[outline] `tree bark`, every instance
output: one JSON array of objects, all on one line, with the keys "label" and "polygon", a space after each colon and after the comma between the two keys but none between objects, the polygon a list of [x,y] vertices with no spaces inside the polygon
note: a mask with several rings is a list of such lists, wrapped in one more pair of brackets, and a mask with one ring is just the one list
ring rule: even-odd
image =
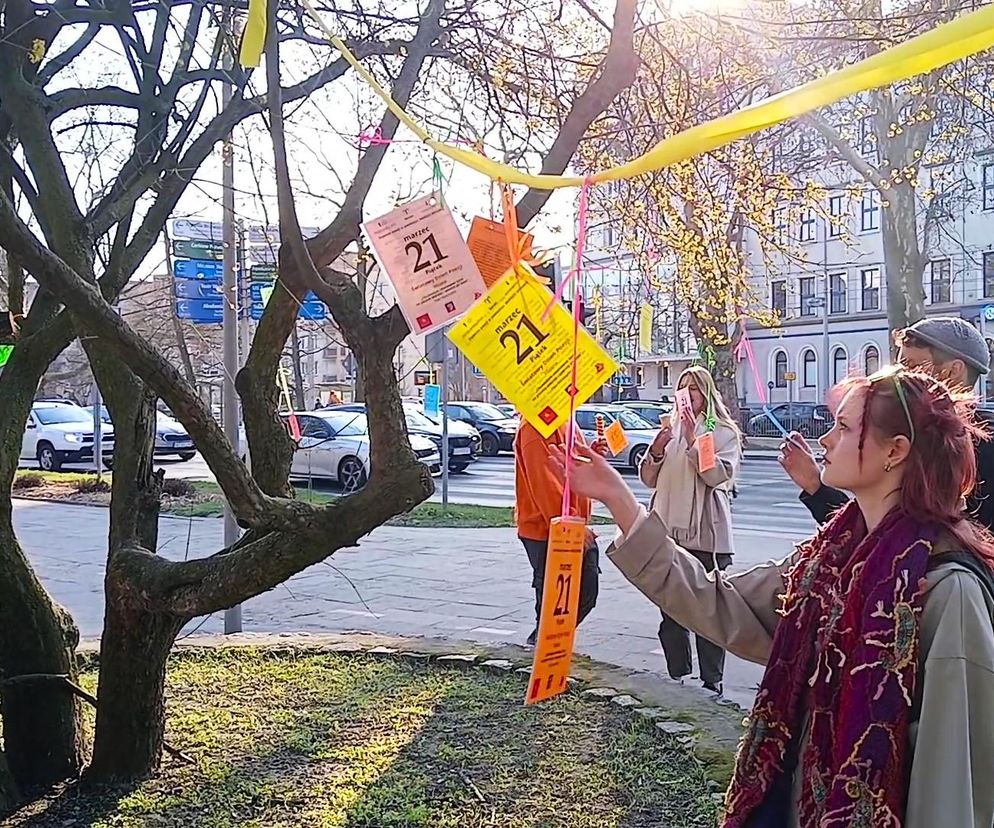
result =
[{"label": "tree bark", "polygon": [[0,750],[0,818],[12,812],[19,802],[20,798],[16,783],[11,773],[4,753]]},{"label": "tree bark", "polygon": [[[11,485],[17,468],[23,431],[37,383],[48,364],[67,343],[69,338],[28,341],[27,337],[14,351],[0,378],[0,561],[0,582],[3,586],[0,602],[0,666],[4,679],[32,673],[63,674],[75,679],[78,670],[74,654],[79,635],[69,615],[52,601],[34,573],[15,537],[12,516]],[[77,774],[82,766],[85,746],[79,701],[56,686],[0,685],[0,710],[3,716],[4,748],[11,775],[22,789],[46,786]]]},{"label": "tree bark", "polygon": [[919,243],[916,200],[913,187],[905,181],[892,186],[882,194],[881,229],[885,260],[889,327],[891,331],[900,330],[920,320],[924,315],[923,277],[924,263]]},{"label": "tree bark", "polygon": [[176,636],[187,619],[181,617],[150,612],[141,605],[140,586],[133,581],[130,573],[118,566],[112,556],[105,581],[106,604],[104,630],[101,643],[97,717],[92,760],[84,775],[85,781],[102,783],[147,778],[159,767],[163,747],[165,719],[165,677],[167,660]]}]

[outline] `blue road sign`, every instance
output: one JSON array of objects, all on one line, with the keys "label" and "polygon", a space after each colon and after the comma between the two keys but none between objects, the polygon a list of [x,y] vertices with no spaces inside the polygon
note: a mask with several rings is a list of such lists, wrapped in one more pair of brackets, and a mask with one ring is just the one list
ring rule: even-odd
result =
[{"label": "blue road sign", "polygon": [[223,262],[206,260],[174,260],[173,265],[174,276],[178,278],[221,281],[223,277]]},{"label": "blue road sign", "polygon": [[188,279],[174,279],[174,292],[177,299],[215,299],[224,295],[221,281]]},{"label": "blue road sign", "polygon": [[178,318],[191,321],[198,324],[219,323],[223,322],[224,302],[220,299],[177,299],[176,304],[176,312]]},{"label": "blue road sign", "polygon": [[[308,293],[299,310],[297,317],[312,321],[323,321],[327,316],[327,307],[312,293]],[[264,306],[261,292],[266,283],[254,283],[250,285],[251,293],[251,319],[258,321],[263,317]]]}]

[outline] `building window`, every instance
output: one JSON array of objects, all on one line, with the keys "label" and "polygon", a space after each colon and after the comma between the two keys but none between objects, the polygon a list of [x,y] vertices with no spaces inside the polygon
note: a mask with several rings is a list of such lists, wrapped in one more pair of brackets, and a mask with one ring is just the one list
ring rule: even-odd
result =
[{"label": "building window", "polygon": [[786,375],[787,371],[787,354],[783,351],[778,351],[775,357],[775,387],[780,388],[787,388],[787,383]]},{"label": "building window", "polygon": [[982,197],[984,210],[994,210],[994,164],[988,164],[983,166],[982,177]]},{"label": "building window", "polygon": [[816,387],[817,383],[817,363],[815,353],[809,349],[803,354],[803,369],[802,373],[803,387],[810,388]]},{"label": "building window", "polygon": [[814,308],[811,307],[811,301],[814,297],[814,277],[803,277],[799,279],[800,307],[800,316],[810,316],[814,315]]},{"label": "building window", "polygon": [[837,238],[843,236],[844,226],[844,195],[834,195],[829,198],[829,207],[830,219],[828,229],[828,235],[832,238]]},{"label": "building window", "polygon": [[813,210],[809,208],[802,212],[800,220],[799,235],[799,241],[804,242],[810,242],[815,240],[815,216]]},{"label": "building window", "polygon": [[951,300],[951,264],[949,259],[943,259],[931,262],[931,303],[936,304],[949,303]]},{"label": "building window", "polygon": [[669,387],[671,383],[670,365],[667,361],[659,364],[657,372],[657,386],[660,388]]},{"label": "building window", "polygon": [[984,298],[994,298],[994,252],[985,252],[983,257]]},{"label": "building window", "polygon": [[772,223],[775,243],[782,244],[786,242],[786,232],[787,228],[786,213],[785,208],[775,208],[772,212]]},{"label": "building window", "polygon": [[645,374],[643,366],[635,366],[634,379],[635,385],[639,388],[645,388]]},{"label": "building window", "polygon": [[846,273],[836,273],[829,276],[830,284],[830,310],[831,314],[844,314],[848,312],[847,303]]},{"label": "building window", "polygon": [[872,231],[879,230],[880,224],[880,204],[879,195],[875,190],[864,195],[861,207],[861,227],[862,231]]},{"label": "building window", "polygon": [[787,309],[786,290],[786,281],[780,281],[772,282],[771,289],[772,287],[771,305],[772,309],[782,317],[786,316]]},{"label": "building window", "polygon": [[864,368],[866,376],[870,376],[876,373],[880,367],[880,361],[879,352],[876,346],[871,345],[866,348],[864,356]]},{"label": "building window", "polygon": [[862,283],[862,311],[875,311],[880,309],[880,273],[879,268],[869,268],[861,271]]},{"label": "building window", "polygon": [[873,130],[872,119],[873,115],[868,115],[861,118],[859,132],[860,132],[859,141],[860,152],[866,160],[877,163],[878,156],[876,140],[876,136]]},{"label": "building window", "polygon": [[848,375],[848,359],[845,349],[841,347],[837,347],[833,354],[833,384],[838,384]]}]

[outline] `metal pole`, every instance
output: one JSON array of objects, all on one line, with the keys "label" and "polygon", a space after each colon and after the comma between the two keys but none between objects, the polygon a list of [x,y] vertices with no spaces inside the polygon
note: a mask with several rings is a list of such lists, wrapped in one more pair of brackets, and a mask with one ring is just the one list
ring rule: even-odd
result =
[{"label": "metal pole", "polygon": [[[223,217],[222,229],[223,251],[223,288],[224,298],[223,321],[223,358],[224,372],[222,394],[223,423],[225,435],[239,453],[239,411],[234,379],[239,363],[238,300],[238,286],[236,276],[236,243],[234,213],[234,181],[233,146],[230,132],[224,138],[222,149],[222,195]],[[224,545],[228,548],[237,541],[240,533],[232,509],[226,500],[224,511]],[[229,634],[242,632],[241,606],[237,605],[224,612],[224,633]],[[232,54],[226,48],[224,60],[225,80],[222,85],[222,109],[229,106],[233,96],[232,84],[228,80],[232,66]],[[225,12],[225,28],[231,32],[231,10]]]},{"label": "metal pole", "polygon": [[822,320],[822,348],[823,352],[822,359],[824,366],[822,373],[823,379],[823,387],[822,402],[826,401],[832,378],[830,363],[830,348],[828,328],[828,318],[830,307],[831,286],[828,268],[828,241],[830,221],[825,220],[823,230],[823,263],[824,287],[824,300]]},{"label": "metal pole", "polygon": [[236,224],[237,229],[236,236],[237,241],[236,252],[239,305],[240,359],[239,365],[244,366],[249,353],[251,338],[251,292],[248,267],[246,260],[245,231],[244,223],[240,220]]},{"label": "metal pole", "polygon": [[96,474],[99,479],[102,475],[102,466],[103,462],[102,449],[102,397],[98,385],[94,379],[93,404],[92,414],[93,420],[93,457]]},{"label": "metal pole", "polygon": [[440,377],[440,394],[442,414],[442,444],[441,451],[442,473],[442,502],[443,508],[447,508],[448,504],[449,473],[449,440],[447,403],[448,399],[448,358],[450,346],[446,336],[447,328],[443,332]]}]

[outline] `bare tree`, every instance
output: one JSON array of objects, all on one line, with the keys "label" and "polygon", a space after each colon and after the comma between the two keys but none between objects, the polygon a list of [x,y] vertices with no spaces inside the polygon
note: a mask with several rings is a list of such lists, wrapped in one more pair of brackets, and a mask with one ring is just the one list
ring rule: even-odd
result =
[{"label": "bare tree", "polygon": [[[145,776],[157,766],[162,752],[165,663],[175,636],[189,619],[246,601],[357,540],[395,514],[408,510],[431,493],[431,479],[409,449],[393,367],[393,353],[408,331],[398,308],[371,318],[352,275],[334,270],[335,262],[357,238],[363,203],[385,159],[387,144],[365,147],[343,188],[331,221],[316,237],[303,241],[297,219],[283,120],[288,107],[347,74],[347,63],[321,55],[303,81],[281,88],[279,50],[291,51],[296,73],[302,72],[300,45],[322,42],[298,11],[269,6],[268,99],[248,94],[251,73],[222,69],[230,40],[204,2],[81,7],[61,0],[40,16],[27,1],[5,4],[0,57],[0,124],[9,149],[0,162],[12,185],[0,191],[0,243],[42,286],[19,332],[16,352],[0,378],[0,490],[10,493],[20,436],[38,380],[52,359],[80,332],[115,425],[116,441],[96,732],[87,776],[97,781]],[[237,379],[252,460],[250,474],[183,373],[114,309],[112,302],[150,250],[193,175],[227,130],[267,107],[277,175],[281,235],[278,282]],[[367,489],[323,508],[294,500],[287,476],[294,447],[278,415],[277,365],[297,318],[298,304],[311,289],[327,304],[364,377],[372,446],[372,472]],[[543,5],[506,0],[490,7],[433,0],[415,17],[337,11],[359,57],[370,60],[398,103],[430,110],[433,99],[425,80],[446,71],[453,86],[462,82],[480,111],[498,110],[508,96],[507,73],[499,87],[488,59],[474,64],[473,57],[517,50],[516,20]],[[235,545],[200,559],[174,563],[155,555],[161,477],[151,465],[155,396],[161,397],[191,434],[246,533]],[[562,173],[589,125],[634,77],[634,0],[620,0],[608,44],[598,59],[562,76],[549,54],[528,54],[537,74],[533,95],[524,94],[525,66],[512,90],[523,111],[537,102],[549,108],[541,135],[528,134],[526,157],[539,157],[543,172]],[[9,496],[0,507],[0,668],[6,677],[74,675],[76,632],[68,615],[50,601],[21,550],[13,530]],[[25,788],[74,776],[84,761],[85,745],[75,700],[57,680],[9,681],[0,684],[6,753],[14,781]],[[79,117],[91,137],[107,109],[125,110],[130,150],[116,171],[85,167],[93,197],[81,206],[89,186],[73,186],[59,119]],[[100,31],[118,37],[134,91],[92,84],[47,91],[54,78],[84,55]],[[34,65],[27,58],[34,40],[66,42],[64,50]],[[211,115],[212,89],[227,76],[236,90],[230,105]],[[549,195],[529,190],[518,203],[518,217],[530,222]],[[394,138],[398,120],[389,112],[379,118],[380,135]],[[192,61],[196,42],[214,44],[203,62]],[[11,191],[23,196],[28,208],[18,211]],[[539,84],[551,75],[558,81],[555,91]],[[510,130],[512,117],[492,121]]]}]

